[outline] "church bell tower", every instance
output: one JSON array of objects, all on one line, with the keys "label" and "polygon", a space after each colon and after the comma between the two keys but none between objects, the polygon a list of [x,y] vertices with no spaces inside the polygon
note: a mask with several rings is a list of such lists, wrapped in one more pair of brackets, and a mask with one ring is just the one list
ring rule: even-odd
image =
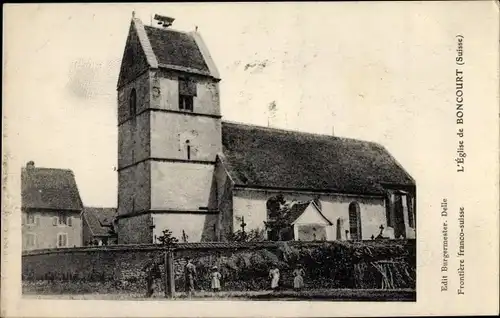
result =
[{"label": "church bell tower", "polygon": [[217,215],[214,190],[214,166],[217,153],[221,152],[221,121],[219,95],[219,73],[198,31],[184,32],[172,30],[173,18],[155,15],[156,26],[145,26],[133,14],[123,56],[117,89],[118,96],[118,239],[120,244],[153,243],[163,230],[170,230],[176,238],[192,241],[210,240],[214,234]]}]

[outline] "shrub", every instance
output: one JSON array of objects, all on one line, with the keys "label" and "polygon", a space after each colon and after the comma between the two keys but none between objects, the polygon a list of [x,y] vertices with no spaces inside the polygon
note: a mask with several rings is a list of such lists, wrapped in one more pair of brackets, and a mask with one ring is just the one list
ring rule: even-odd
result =
[{"label": "shrub", "polygon": [[[222,288],[226,290],[260,290],[269,288],[268,272],[273,265],[277,265],[280,270],[280,285],[289,288],[293,286],[293,271],[297,264],[301,264],[306,274],[305,278],[306,286],[326,288],[415,288],[414,262],[411,248],[406,247],[404,242],[385,241],[377,243],[369,242],[333,242],[311,245],[294,243],[280,242],[276,248],[235,251],[230,255],[222,257],[206,256],[199,257],[194,260],[198,273],[198,288],[205,290],[210,289],[210,273],[212,266],[217,265],[222,277]],[[184,290],[184,277],[179,277],[176,282],[177,289]],[[385,279],[382,273],[393,278]]]}]

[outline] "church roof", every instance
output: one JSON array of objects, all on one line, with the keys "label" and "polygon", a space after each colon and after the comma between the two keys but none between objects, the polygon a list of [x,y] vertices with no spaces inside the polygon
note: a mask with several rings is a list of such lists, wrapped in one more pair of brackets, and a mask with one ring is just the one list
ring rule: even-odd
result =
[{"label": "church roof", "polygon": [[84,212],[84,216],[91,231],[92,235],[97,236],[109,236],[110,227],[112,226],[113,219],[116,213],[116,209],[114,208],[87,207],[85,207]]},{"label": "church roof", "polygon": [[233,182],[238,186],[264,188],[320,191],[359,194],[370,194],[379,195],[384,193],[383,185],[414,186],[415,182],[409,174],[404,170],[384,147],[373,142],[331,136],[268,128],[228,122],[222,122],[222,136],[224,163]]},{"label": "church roof", "polygon": [[22,208],[29,209],[47,209],[79,211],[83,209],[82,203],[77,186],[74,174],[71,170],[64,169],[42,168],[32,166],[30,167],[22,168],[21,175],[21,186]]}]

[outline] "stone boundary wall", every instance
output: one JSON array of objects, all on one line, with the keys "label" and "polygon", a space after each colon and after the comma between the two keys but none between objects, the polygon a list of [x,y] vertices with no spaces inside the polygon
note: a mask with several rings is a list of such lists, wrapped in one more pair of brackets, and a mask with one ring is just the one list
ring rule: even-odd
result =
[{"label": "stone boundary wall", "polygon": [[[238,243],[217,242],[197,243],[178,243],[174,251],[174,268],[177,291],[184,290],[184,278],[183,271],[186,256],[192,258],[199,271],[198,289],[209,289],[209,272],[212,265],[217,265],[223,276],[223,288],[230,290],[257,290],[267,287],[267,273],[271,265],[278,265],[282,273],[282,283],[287,286],[293,283],[292,270],[299,259],[306,262],[306,272],[314,271],[317,282],[325,286],[320,287],[356,288],[355,283],[339,280],[339,278],[355,275],[349,268],[355,266],[348,260],[341,260],[342,256],[335,256],[339,260],[322,262],[323,256],[317,256],[318,249],[330,248],[335,251],[355,247],[360,250],[389,246],[397,246],[393,256],[381,255],[382,260],[394,257],[407,257],[410,268],[415,268],[415,240],[385,240],[383,241],[341,242],[260,242]],[[145,289],[145,275],[143,268],[148,261],[162,258],[166,248],[160,245],[113,245],[105,246],[52,249],[23,252],[22,259],[22,281],[58,281],[108,284],[109,288],[134,291]],[[343,268],[348,272],[337,272]]]}]

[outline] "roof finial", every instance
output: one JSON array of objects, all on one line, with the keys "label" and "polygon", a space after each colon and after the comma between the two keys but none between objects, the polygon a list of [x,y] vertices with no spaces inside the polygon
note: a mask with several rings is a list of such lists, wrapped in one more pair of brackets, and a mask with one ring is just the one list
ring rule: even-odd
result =
[{"label": "roof finial", "polygon": [[132,18],[135,18],[135,11],[132,11]]},{"label": "roof finial", "polygon": [[195,26],[195,31],[198,31],[198,26]]}]

